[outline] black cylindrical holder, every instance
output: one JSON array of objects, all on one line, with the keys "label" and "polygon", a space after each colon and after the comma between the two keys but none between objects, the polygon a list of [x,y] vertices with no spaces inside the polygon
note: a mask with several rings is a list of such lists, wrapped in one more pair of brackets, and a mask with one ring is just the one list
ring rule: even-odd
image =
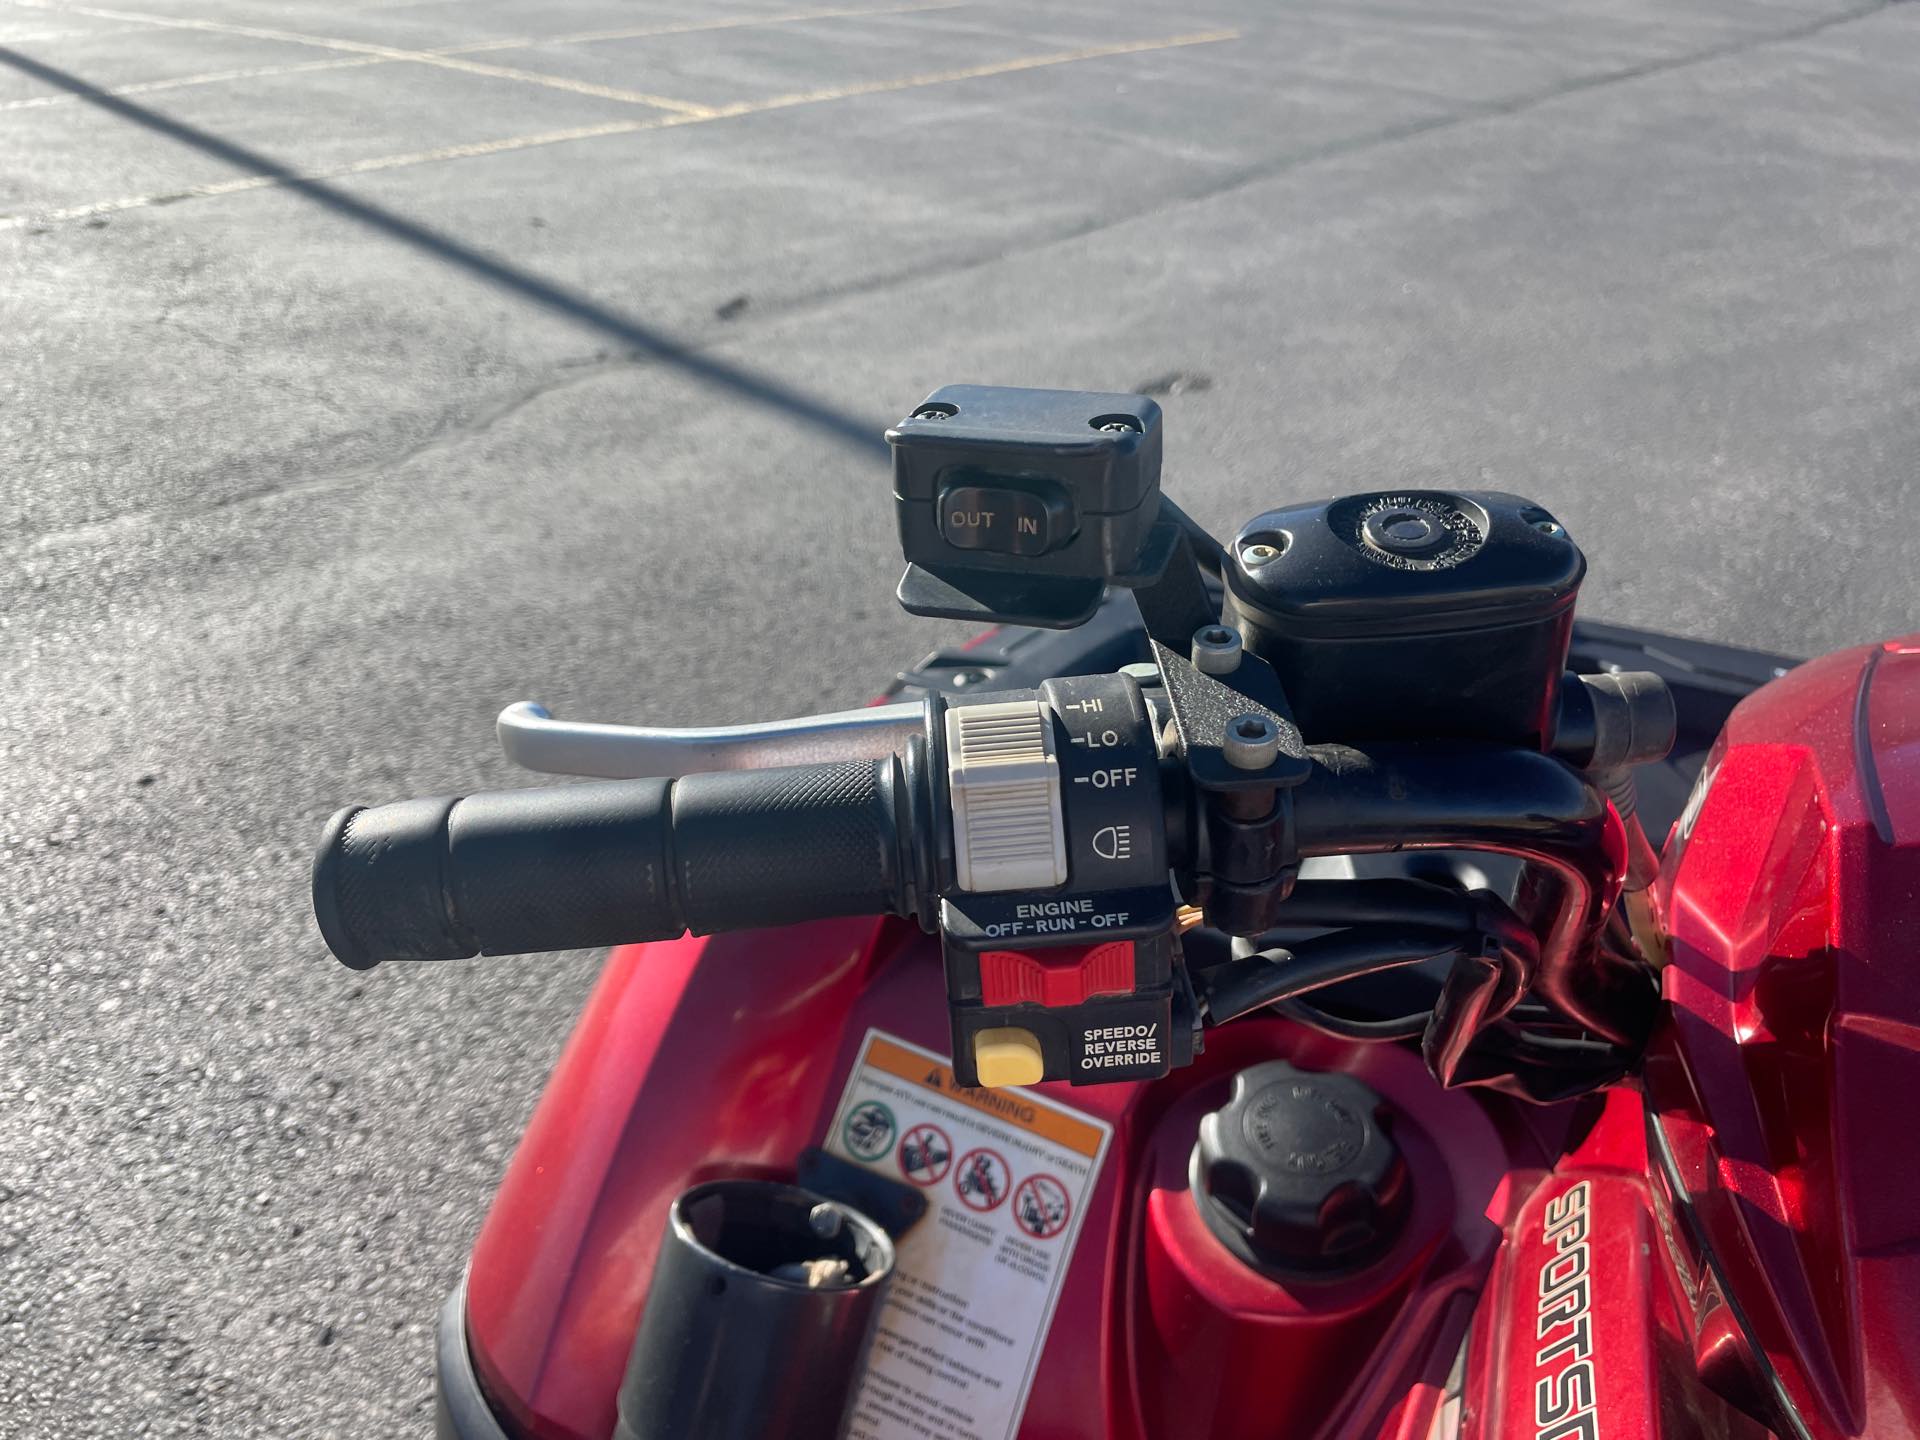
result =
[{"label": "black cylindrical holder", "polygon": [[740,1179],[696,1185],[674,1201],[619,1397],[616,1440],[836,1440],[843,1435],[871,1337],[893,1272],[894,1249],[886,1232],[860,1212],[792,1185]]}]

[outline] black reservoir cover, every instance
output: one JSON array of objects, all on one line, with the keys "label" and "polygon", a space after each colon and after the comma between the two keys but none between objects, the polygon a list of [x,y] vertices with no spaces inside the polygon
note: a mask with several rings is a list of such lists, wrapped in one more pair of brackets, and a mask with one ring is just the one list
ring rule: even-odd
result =
[{"label": "black reservoir cover", "polygon": [[1227,571],[1228,608],[1247,648],[1267,659],[1279,674],[1306,739],[1316,743],[1376,739],[1471,738],[1542,748],[1550,741],[1584,556],[1551,513],[1522,497],[1497,492],[1384,491],[1285,507],[1262,514],[1239,532]]}]

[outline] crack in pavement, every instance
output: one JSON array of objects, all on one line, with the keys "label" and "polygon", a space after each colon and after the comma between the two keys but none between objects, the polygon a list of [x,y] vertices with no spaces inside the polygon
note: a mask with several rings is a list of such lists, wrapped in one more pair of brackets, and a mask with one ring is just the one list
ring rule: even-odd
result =
[{"label": "crack in pavement", "polygon": [[639,353],[598,362],[561,361],[557,370],[477,416],[452,422],[444,411],[439,426],[390,457],[315,476],[298,477],[229,494],[199,506],[135,510],[36,536],[23,545],[0,547],[0,555],[30,555],[51,553],[115,540],[146,527],[187,523],[226,512],[310,495],[348,489],[394,475],[422,456],[447,448],[457,448],[482,437],[520,411],[548,396],[623,370],[643,368],[652,361]]},{"label": "crack in pavement", "polygon": [[1543,89],[1278,155],[1226,171],[1208,182],[1177,191],[1155,207],[1097,216],[987,249],[958,261],[925,262],[836,287],[827,287],[786,302],[773,302],[756,309],[762,320],[818,309],[841,299],[861,297],[934,276],[965,274],[1071,243],[1150,217],[1196,206],[1316,164],[1361,155],[1483,121],[1510,118],[1581,94],[1737,57],[1756,50],[1797,41],[1919,0],[1873,0],[1867,4],[1790,29],[1573,79]]}]

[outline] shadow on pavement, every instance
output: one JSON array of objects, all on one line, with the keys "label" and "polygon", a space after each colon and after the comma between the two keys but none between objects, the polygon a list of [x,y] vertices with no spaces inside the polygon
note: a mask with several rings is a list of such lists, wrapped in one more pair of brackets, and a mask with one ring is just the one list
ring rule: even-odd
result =
[{"label": "shadow on pavement", "polygon": [[784,413],[842,445],[868,453],[886,450],[874,422],[846,414],[773,378],[705,355],[577,291],[552,283],[381,206],[299,173],[263,154],[107,92],[81,78],[0,45],[0,64],[64,91],[93,106],[247,172],[270,177],[281,186],[400,243],[468,272],[478,279],[628,347],[648,359],[667,364],[738,399]]}]

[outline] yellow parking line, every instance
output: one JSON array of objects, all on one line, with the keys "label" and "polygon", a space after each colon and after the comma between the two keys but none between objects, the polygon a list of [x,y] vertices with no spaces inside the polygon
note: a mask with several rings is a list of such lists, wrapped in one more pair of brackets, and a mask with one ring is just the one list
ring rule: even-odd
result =
[{"label": "yellow parking line", "polygon": [[0,231],[91,218],[134,209],[271,188],[304,181],[317,182],[457,159],[501,154],[566,143],[692,125],[872,94],[889,93],[1117,56],[1154,52],[1237,39],[1239,31],[1224,29],[1150,40],[1073,50],[984,65],[919,74],[882,82],[799,93],[692,114],[665,115],[380,157],[304,172],[292,177],[258,175],[41,212],[0,217]]},{"label": "yellow parking line", "polygon": [[[841,8],[806,10],[712,21],[691,21],[565,33],[549,36],[523,36],[475,42],[420,52],[439,57],[454,57],[548,45],[565,46],[807,22],[830,19],[893,16],[964,8],[971,0],[936,0],[929,2],[874,8]],[[300,63],[238,68],[138,83],[108,89],[103,93],[124,97],[206,85],[397,63],[383,55],[356,55],[352,57]],[[79,103],[81,96],[49,93],[0,103],[0,113]],[[49,32],[24,38],[31,40],[92,33],[124,34],[135,26],[95,32]]]},{"label": "yellow parking line", "polygon": [[162,27],[238,36],[301,45],[512,80],[568,92],[648,106],[688,115],[710,114],[709,107],[661,97],[443,55],[261,27],[84,6],[42,4],[37,0],[14,0],[20,4],[97,18],[130,21]]},{"label": "yellow parking line", "polygon": [[[695,117],[663,116],[645,120],[610,122],[599,125],[379,157],[302,172],[294,179],[317,182],[442,161],[490,155],[697,122]],[[256,175],[183,187],[177,190],[98,202],[29,214],[0,217],[0,231],[92,218],[134,209],[162,206],[186,200],[230,195],[278,187],[290,183],[288,176]]]},{"label": "yellow parking line", "polygon": [[138,26],[117,26],[83,30],[74,29],[35,31],[11,35],[0,33],[0,45],[17,45],[71,39],[80,39],[127,34],[142,28]]},{"label": "yellow parking line", "polygon": [[[352,68],[393,63],[381,57],[354,57],[308,62],[301,64],[239,68],[165,80],[136,83],[104,90],[105,94],[117,97],[141,95],[191,86],[221,83],[258,78]],[[34,96],[0,103],[0,113],[59,105],[80,103],[82,96],[59,93]]]},{"label": "yellow parking line", "polygon": [[581,95],[652,107],[690,116],[706,116],[712,113],[711,107],[666,97],[529,71],[515,67],[501,66],[449,56],[401,52],[396,52],[390,58],[494,78],[506,79]]},{"label": "yellow parking line", "polygon": [[794,93],[762,100],[716,107],[710,118],[725,118],[919,87],[1008,74],[1079,61],[1213,43],[1238,38],[1239,31],[1217,30],[1154,40],[1120,43],[1009,61],[924,73],[903,79],[869,82]]},{"label": "yellow parking line", "polygon": [[754,28],[841,18],[884,17],[963,8],[972,0],[934,0],[930,3],[914,3],[875,8],[830,8],[736,17],[720,20],[686,21],[567,33],[555,36],[522,37],[476,42],[432,51],[436,54],[461,55],[548,45],[590,44],[630,39],[651,38],[743,28]]},{"label": "yellow parking line", "polygon": [[[301,34],[222,26],[256,36],[330,48],[353,47],[354,57],[300,64],[247,67],[131,84],[103,92],[115,96],[128,96],[244,80],[418,61],[595,96],[698,114],[704,107],[609,87],[598,87],[543,74],[502,68],[481,69],[457,62],[465,56],[549,45],[562,46],[782,25],[840,18],[885,17],[963,8],[972,0],[926,0],[922,2],[874,8],[840,7],[731,18],[715,21],[687,21],[565,33],[548,36],[517,36],[420,51],[390,51],[383,47],[371,47],[373,53],[361,53],[357,43]],[[0,113],[78,103],[79,96],[54,94],[0,102]],[[24,38],[34,40],[87,33],[126,33],[118,30],[98,32],[47,32]],[[171,16],[139,20],[138,25],[159,25],[174,20]],[[7,0],[12,3],[32,6],[36,0]],[[218,22],[205,22],[193,28],[210,28]]]}]

